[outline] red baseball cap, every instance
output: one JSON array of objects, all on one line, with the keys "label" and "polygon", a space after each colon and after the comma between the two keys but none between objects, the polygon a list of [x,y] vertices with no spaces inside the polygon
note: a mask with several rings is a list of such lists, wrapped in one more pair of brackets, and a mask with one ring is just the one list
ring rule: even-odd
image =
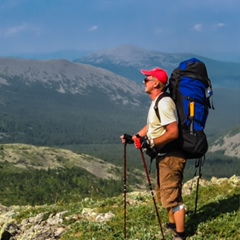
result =
[{"label": "red baseball cap", "polygon": [[155,68],[151,70],[141,70],[141,73],[146,76],[152,76],[157,78],[161,83],[165,85],[166,83],[167,85],[168,77],[167,73],[162,69],[158,68],[157,68]]}]

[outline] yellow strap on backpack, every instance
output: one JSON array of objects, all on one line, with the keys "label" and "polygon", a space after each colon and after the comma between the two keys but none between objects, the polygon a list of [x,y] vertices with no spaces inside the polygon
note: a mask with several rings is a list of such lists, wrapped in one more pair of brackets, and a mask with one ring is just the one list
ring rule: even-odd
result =
[{"label": "yellow strap on backpack", "polygon": [[190,102],[190,117],[193,118],[194,116],[194,102]]},{"label": "yellow strap on backpack", "polygon": [[194,102],[190,102],[189,109],[190,107],[190,117],[191,121],[190,126],[190,133],[193,134],[194,122]]}]

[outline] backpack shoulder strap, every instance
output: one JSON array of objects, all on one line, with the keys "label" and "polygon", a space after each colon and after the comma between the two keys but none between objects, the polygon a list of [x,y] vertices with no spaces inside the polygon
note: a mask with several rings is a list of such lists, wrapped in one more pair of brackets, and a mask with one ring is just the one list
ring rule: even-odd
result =
[{"label": "backpack shoulder strap", "polygon": [[171,94],[173,100],[176,101],[177,97],[177,93],[178,85],[182,75],[182,70],[181,72],[180,68],[176,68],[172,73],[170,78],[169,81],[168,87]]},{"label": "backpack shoulder strap", "polygon": [[[159,147],[161,148],[155,147],[156,152],[159,153],[167,153],[172,151],[172,149],[175,149],[177,151],[179,150],[180,151],[177,141],[178,140],[173,140],[173,141],[168,143],[163,146],[165,147]],[[164,92],[159,96],[158,97],[156,100],[154,108],[156,115],[158,118],[161,123],[160,113],[159,115],[159,113],[158,104],[161,99],[165,97],[171,97],[171,95],[167,92],[166,91]]]},{"label": "backpack shoulder strap", "polygon": [[157,116],[159,120],[160,122],[161,120],[159,112],[158,105],[158,104],[160,100],[164,97],[169,96],[170,97],[169,93],[165,92],[163,92],[163,93],[159,95],[155,103],[154,109]]}]

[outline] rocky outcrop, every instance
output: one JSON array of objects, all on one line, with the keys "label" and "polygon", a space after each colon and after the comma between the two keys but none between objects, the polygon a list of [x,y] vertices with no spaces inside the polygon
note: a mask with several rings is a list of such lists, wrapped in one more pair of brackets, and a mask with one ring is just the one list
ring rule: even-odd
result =
[{"label": "rocky outcrop", "polygon": [[2,227],[1,232],[1,240],[15,240],[19,239],[30,240],[44,240],[59,239],[61,235],[65,230],[66,227],[62,225],[64,212],[60,212],[55,214],[50,214],[47,218],[45,212],[40,213],[35,216],[24,219],[18,224],[13,218],[13,216],[18,214],[18,212],[21,207],[16,206],[8,207],[0,206],[1,213],[0,218],[0,223]]},{"label": "rocky outcrop", "polygon": [[[199,186],[205,187],[213,184],[217,184],[228,183],[235,186],[240,186],[240,176],[237,176],[233,175],[232,177],[228,178],[221,178],[211,177],[213,178],[209,181],[205,179],[201,178],[199,178]],[[186,182],[183,186],[183,195],[189,195],[193,193],[196,189],[197,185],[198,177],[196,177]]]},{"label": "rocky outcrop", "polygon": [[74,222],[80,219],[85,219],[90,221],[99,222],[103,223],[110,220],[114,215],[111,211],[106,213],[98,213],[93,209],[88,208],[84,208],[81,213],[75,214],[68,216],[63,215],[68,212],[65,211],[49,214],[49,212],[42,212],[28,218],[24,218],[21,222],[17,222],[13,217],[19,214],[19,210],[23,208],[26,210],[32,208],[34,212],[34,207],[28,206],[21,207],[17,206],[6,207],[0,204],[0,223],[1,229],[0,234],[1,240],[53,240],[60,239],[61,235],[69,228],[64,221],[69,222]]},{"label": "rocky outcrop", "polygon": [[[98,222],[102,223],[111,220],[115,215],[110,211],[106,213],[99,213],[99,210],[88,208],[83,208],[81,212],[69,214],[68,211],[59,211],[54,210],[50,211],[51,207],[37,206],[34,207],[30,206],[13,206],[7,207],[0,204],[0,228],[1,226],[0,234],[1,240],[53,240],[61,238],[62,234],[70,228],[70,223],[79,221],[81,219],[85,219],[89,221]],[[230,184],[236,187],[240,186],[240,176],[233,176],[230,178],[222,178],[218,179],[214,177],[209,181],[203,179],[199,179],[199,184],[202,188],[214,184]],[[148,204],[141,199],[145,198],[138,196],[145,196],[151,192],[147,191],[143,191],[141,192],[134,192],[128,193],[128,205]],[[198,180],[197,177],[187,182],[183,186],[183,194],[188,195],[197,189],[196,188]],[[18,217],[23,210],[26,212],[31,212],[30,217]],[[92,201],[89,199],[85,199],[82,201]],[[23,220],[16,220],[21,219]]]}]

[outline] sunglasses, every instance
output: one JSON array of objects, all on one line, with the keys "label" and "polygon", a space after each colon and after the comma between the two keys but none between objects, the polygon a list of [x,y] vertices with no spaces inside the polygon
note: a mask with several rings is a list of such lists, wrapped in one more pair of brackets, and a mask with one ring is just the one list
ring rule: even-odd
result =
[{"label": "sunglasses", "polygon": [[152,79],[145,78],[143,81],[143,83],[146,83],[150,81],[155,81]]}]

